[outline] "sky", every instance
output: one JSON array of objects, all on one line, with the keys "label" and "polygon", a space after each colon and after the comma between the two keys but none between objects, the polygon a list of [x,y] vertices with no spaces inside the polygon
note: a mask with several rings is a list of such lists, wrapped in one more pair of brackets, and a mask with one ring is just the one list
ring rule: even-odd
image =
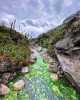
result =
[{"label": "sky", "polygon": [[79,10],[80,10],[80,0],[0,0],[0,24],[4,23],[9,26],[11,22],[15,20],[16,18],[16,28],[17,30],[22,32],[23,34],[27,32],[28,33],[34,37],[38,36],[38,35],[47,31],[50,29],[51,29],[62,23],[65,18]]}]

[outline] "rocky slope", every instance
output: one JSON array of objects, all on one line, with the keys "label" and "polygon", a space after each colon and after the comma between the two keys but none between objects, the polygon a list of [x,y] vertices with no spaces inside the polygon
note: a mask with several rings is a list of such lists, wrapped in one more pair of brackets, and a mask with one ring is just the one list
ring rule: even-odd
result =
[{"label": "rocky slope", "polygon": [[76,12],[78,13],[72,15],[72,16],[68,18],[63,22],[66,24],[64,30],[66,31],[64,31],[65,33],[64,38],[56,43],[56,45],[54,46],[56,50],[55,49],[57,57],[60,64],[60,66],[59,66],[63,72],[63,73],[70,82],[77,90],[78,91],[80,92],[80,12]]},{"label": "rocky slope", "polygon": [[57,63],[58,63],[56,67],[57,67],[57,73],[61,76],[65,76],[65,78],[67,78],[71,84],[75,87],[78,92],[80,92],[80,11],[77,12],[66,19],[64,20],[63,24],[54,29],[51,30],[45,34],[43,34],[36,39],[35,42],[42,46],[47,48],[50,55],[54,58],[56,58]]},{"label": "rocky slope", "polygon": [[29,44],[28,38],[22,35],[18,32],[17,31],[12,29],[12,30],[9,28],[4,26],[0,26],[0,83],[1,87],[0,90],[0,95],[3,95],[3,93],[1,93],[3,89],[4,85],[2,85],[1,84],[5,84],[5,85],[8,84],[9,81],[13,79],[16,75],[16,73],[20,71],[22,67],[26,66],[28,63],[30,57],[30,53]]}]

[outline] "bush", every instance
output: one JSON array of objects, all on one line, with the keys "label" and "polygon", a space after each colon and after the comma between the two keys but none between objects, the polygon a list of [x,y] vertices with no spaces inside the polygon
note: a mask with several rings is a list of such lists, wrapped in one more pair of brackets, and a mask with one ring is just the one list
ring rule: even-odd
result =
[{"label": "bush", "polygon": [[10,29],[6,27],[2,26],[0,26],[0,53],[5,54],[6,54],[12,58],[13,60],[24,61],[25,59],[28,60],[30,56],[29,42],[27,37],[26,39],[25,36],[24,37],[21,33],[14,31],[16,30],[12,30],[12,34],[11,32],[12,36],[10,36]]}]

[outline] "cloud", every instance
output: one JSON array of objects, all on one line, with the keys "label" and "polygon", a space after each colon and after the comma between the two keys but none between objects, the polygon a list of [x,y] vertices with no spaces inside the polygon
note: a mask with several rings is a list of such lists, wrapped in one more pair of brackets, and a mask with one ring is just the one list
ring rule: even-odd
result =
[{"label": "cloud", "polygon": [[[20,22],[21,28],[24,32],[27,32],[31,34],[32,34],[33,37],[37,36],[41,33],[45,32],[52,27],[54,27],[54,26],[53,22],[49,22],[48,20],[43,20],[45,19],[41,20],[43,19],[27,19],[23,20]],[[26,31],[26,30],[27,30],[28,31]],[[34,34],[35,34],[35,35],[34,36]]]},{"label": "cloud", "polygon": [[0,3],[0,23],[2,19],[2,21],[3,21],[7,24],[9,24],[9,22],[15,19],[17,20],[16,27],[17,30],[20,31],[28,32],[33,34],[33,36],[37,36],[37,35],[49,30],[49,29],[53,28],[58,25],[61,24],[64,19],[68,16],[73,13],[77,10],[80,9],[80,0],[6,0],[4,3],[4,0],[1,0]]},{"label": "cloud", "polygon": [[17,18],[13,15],[11,15],[6,13],[2,13],[0,16],[0,23],[4,23],[5,25],[10,26],[10,22],[11,23]]},{"label": "cloud", "polygon": [[71,6],[74,0],[64,0],[64,5],[68,7],[69,6]]}]

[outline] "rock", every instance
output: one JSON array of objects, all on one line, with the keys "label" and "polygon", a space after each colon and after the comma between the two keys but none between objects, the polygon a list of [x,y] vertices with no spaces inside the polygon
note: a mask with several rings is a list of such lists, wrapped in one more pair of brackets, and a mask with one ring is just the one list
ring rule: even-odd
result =
[{"label": "rock", "polygon": [[58,69],[57,64],[52,64],[54,65],[49,64],[49,71],[55,73],[57,73]]},{"label": "rock", "polygon": [[13,85],[14,89],[14,90],[18,91],[24,88],[25,84],[25,81],[24,80],[20,80],[18,81]]},{"label": "rock", "polygon": [[6,85],[2,84],[0,84],[0,96],[4,96],[8,94],[10,91],[10,90]]},{"label": "rock", "polygon": [[73,86],[79,91],[80,91],[80,61],[74,58],[75,57],[72,58],[64,56],[66,55],[61,55],[57,54],[57,56],[59,60],[61,66],[64,73],[64,74]]},{"label": "rock", "polygon": [[32,53],[29,61],[27,62],[30,64],[34,64],[37,59],[35,54],[33,53]]},{"label": "rock", "polygon": [[52,80],[59,80],[59,78],[57,74],[53,73],[51,73],[50,76]]},{"label": "rock", "polygon": [[49,62],[50,64],[54,63],[53,59],[51,58],[49,58]]},{"label": "rock", "polygon": [[0,72],[6,72],[10,70],[11,66],[12,65],[10,60],[5,58],[5,60],[3,57],[1,60],[0,58],[1,63],[0,61]]},{"label": "rock", "polygon": [[34,52],[31,56],[30,60],[31,64],[34,64],[37,59],[35,54]]},{"label": "rock", "polygon": [[16,75],[15,71],[14,73],[3,73],[1,82],[4,84],[7,84],[9,80],[12,80]]},{"label": "rock", "polygon": [[67,50],[71,47],[73,47],[73,44],[71,40],[70,41],[70,37],[69,39],[68,37],[64,39],[59,41],[59,42],[56,43],[56,49],[60,50],[60,52],[64,52],[64,50]]},{"label": "rock", "polygon": [[80,11],[77,11],[77,12],[73,14],[64,20],[63,23],[70,23],[75,17],[79,18],[80,14]]},{"label": "rock", "polygon": [[65,28],[64,26],[65,33],[63,39],[57,42],[54,47],[55,48],[55,52],[58,60],[61,67],[62,72],[63,70],[64,75],[69,81],[72,85],[74,87],[75,87],[78,92],[80,92],[80,11],[70,17],[66,20],[65,20],[64,24],[65,22]]},{"label": "rock", "polygon": [[36,59],[36,55],[35,52],[32,56],[31,54],[32,57],[31,58],[35,60]]},{"label": "rock", "polygon": [[0,54],[0,83],[7,84],[9,80],[12,80],[16,75],[15,76],[16,72],[20,71],[22,66],[20,66],[18,61],[13,61],[10,57],[5,54]]},{"label": "rock", "polygon": [[23,74],[30,72],[29,71],[29,67],[23,67],[21,71]]},{"label": "rock", "polygon": [[7,84],[9,79],[11,75],[10,73],[4,73],[2,76],[2,83]]},{"label": "rock", "polygon": [[32,59],[31,58],[29,62],[28,60],[28,64],[34,64],[35,62],[36,61]]},{"label": "rock", "polygon": [[38,52],[41,52],[42,51],[42,47],[37,46],[39,47],[37,48]]}]

